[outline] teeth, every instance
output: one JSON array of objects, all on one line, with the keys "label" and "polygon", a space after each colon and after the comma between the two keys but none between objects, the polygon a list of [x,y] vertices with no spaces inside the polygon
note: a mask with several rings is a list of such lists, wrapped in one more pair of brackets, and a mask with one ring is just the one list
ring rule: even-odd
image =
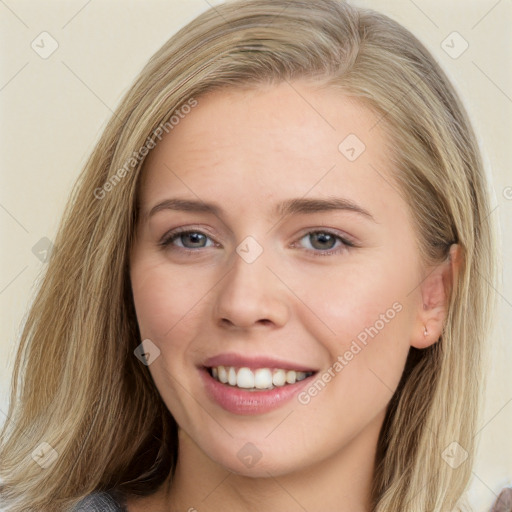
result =
[{"label": "teeth", "polygon": [[237,383],[237,375],[236,371],[234,367],[230,367],[228,373],[228,382],[231,386],[235,386]]},{"label": "teeth", "polygon": [[288,371],[286,374],[286,382],[289,384],[294,384],[296,381],[297,375],[295,371]]},{"label": "teeth", "polygon": [[243,367],[239,369],[236,379],[236,385],[241,388],[247,389],[254,388],[255,384],[255,376],[252,371],[248,368]]},{"label": "teeth", "polygon": [[279,369],[260,368],[253,371],[249,368],[245,367],[238,368],[232,367],[217,366],[210,369],[212,377],[222,383],[253,391],[257,390],[272,389],[275,387],[280,387],[300,381],[312,375],[314,372],[307,372]]},{"label": "teeth", "polygon": [[[220,366],[215,369],[218,371],[218,379],[221,383],[227,383],[228,381],[228,377],[226,369],[225,370],[224,366]],[[217,378],[213,373],[213,368],[212,370],[212,376],[215,378]]]},{"label": "teeth", "polygon": [[259,369],[255,371],[254,376],[254,387],[261,389],[265,389],[271,387],[273,382],[272,377],[272,373],[270,369],[265,368],[263,369]]},{"label": "teeth", "polygon": [[274,386],[284,386],[286,383],[286,371],[284,370],[276,370],[273,375],[272,381]]}]

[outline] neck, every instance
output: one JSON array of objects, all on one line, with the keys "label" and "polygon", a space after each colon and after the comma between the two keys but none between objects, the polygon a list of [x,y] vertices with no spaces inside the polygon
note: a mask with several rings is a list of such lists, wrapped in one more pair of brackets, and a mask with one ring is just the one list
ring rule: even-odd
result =
[{"label": "neck", "polygon": [[267,477],[252,478],[227,471],[204,454],[188,435],[180,430],[178,463],[172,483],[168,482],[162,510],[171,510],[220,512],[227,510],[245,510],[249,512],[285,510],[291,512],[317,512],[328,510],[336,510],[340,512],[367,512],[371,510],[370,496],[377,442],[384,415],[380,414],[347,445],[342,447],[328,458],[313,465],[305,466],[282,475],[274,475],[269,472]]}]

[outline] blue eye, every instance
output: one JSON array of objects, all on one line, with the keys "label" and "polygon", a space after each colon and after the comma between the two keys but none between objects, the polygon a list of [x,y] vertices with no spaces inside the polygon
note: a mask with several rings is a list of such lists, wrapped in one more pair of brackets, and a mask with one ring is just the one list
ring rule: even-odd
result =
[{"label": "blue eye", "polygon": [[[177,241],[181,242],[181,246],[177,244],[177,247],[183,249],[188,250],[201,249],[208,246],[203,244],[210,238],[203,233],[199,231],[187,230],[189,231],[184,230],[182,231],[176,231],[167,235],[161,243],[161,245],[165,247],[169,246]],[[190,246],[185,245],[190,242]]]},{"label": "blue eye", "polygon": [[[200,231],[196,230],[177,229],[165,235],[159,245],[166,249],[188,252],[189,254],[199,252],[195,249],[201,249],[218,246],[208,235]],[[329,231],[317,230],[319,231],[311,231],[300,237],[298,241],[308,240],[309,246],[305,250],[316,256],[327,256],[339,253],[345,251],[350,247],[356,247],[353,243],[337,234]],[[295,247],[297,242],[292,245]]]},{"label": "blue eye", "polygon": [[302,240],[308,240],[311,248],[307,250],[312,250],[314,255],[324,256],[338,253],[344,250],[348,247],[354,247],[354,244],[342,237],[329,231],[311,231],[299,239]]}]

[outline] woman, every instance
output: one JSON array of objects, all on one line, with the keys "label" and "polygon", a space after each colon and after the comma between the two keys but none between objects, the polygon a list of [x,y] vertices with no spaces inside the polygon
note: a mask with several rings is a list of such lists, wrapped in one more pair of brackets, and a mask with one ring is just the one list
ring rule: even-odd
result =
[{"label": "woman", "polygon": [[213,7],[176,34],[151,59],[117,110],[88,162],[63,221],[46,277],[26,323],[16,364],[10,418],[2,435],[2,498],[11,512],[30,510],[247,510],[428,511],[463,510],[462,496],[471,475],[480,390],[482,349],[488,329],[495,256],[484,171],[473,132],[455,91],[430,54],[406,29],[384,16],[336,1],[249,0]]}]

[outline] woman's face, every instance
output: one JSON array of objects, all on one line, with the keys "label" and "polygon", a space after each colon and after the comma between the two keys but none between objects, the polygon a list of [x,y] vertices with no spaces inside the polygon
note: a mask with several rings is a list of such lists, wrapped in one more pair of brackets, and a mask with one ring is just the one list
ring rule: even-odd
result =
[{"label": "woman's face", "polygon": [[388,146],[377,116],[361,104],[332,89],[319,89],[304,81],[250,90],[224,90],[197,97],[198,104],[153,148],[146,162],[140,191],[141,215],[131,256],[131,278],[138,322],[149,358],[149,369],[163,400],[181,428],[181,441],[205,460],[245,475],[282,475],[328,459],[359,446],[373,454],[386,407],[400,379],[409,348],[424,333],[418,317],[423,305],[419,284],[424,276],[410,214],[392,179]]}]

